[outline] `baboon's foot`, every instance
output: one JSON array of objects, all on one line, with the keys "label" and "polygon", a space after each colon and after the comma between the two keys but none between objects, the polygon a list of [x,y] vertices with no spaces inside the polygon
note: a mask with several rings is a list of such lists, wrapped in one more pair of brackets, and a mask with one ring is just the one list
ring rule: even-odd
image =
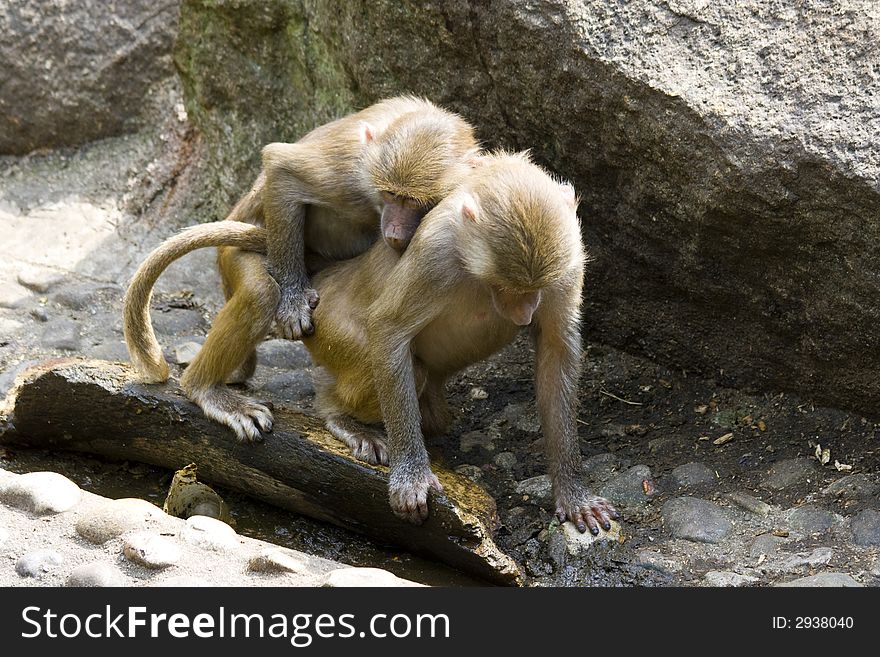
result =
[{"label": "baboon's foot", "polygon": [[231,428],[240,440],[246,442],[258,441],[263,439],[263,434],[271,431],[273,424],[273,416],[269,407],[230,390],[224,386],[215,386],[205,390],[196,391],[190,395],[191,400],[200,407],[208,418]]},{"label": "baboon's foot", "polygon": [[330,433],[349,447],[356,458],[374,465],[388,465],[388,455],[384,433],[345,415],[336,415],[327,418],[325,422],[326,427]]}]

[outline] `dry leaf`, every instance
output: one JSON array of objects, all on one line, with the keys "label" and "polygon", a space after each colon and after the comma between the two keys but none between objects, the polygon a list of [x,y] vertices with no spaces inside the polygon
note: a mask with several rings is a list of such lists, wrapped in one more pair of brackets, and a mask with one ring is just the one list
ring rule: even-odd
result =
[{"label": "dry leaf", "polygon": [[713,445],[721,445],[725,444],[731,441],[734,437],[734,433],[730,432],[718,438],[713,441]]},{"label": "dry leaf", "polygon": [[763,432],[766,430],[766,425],[764,421],[760,419],[757,423],[757,425],[758,429]]},{"label": "dry leaf", "polygon": [[819,460],[820,464],[824,465],[830,462],[831,455],[830,448],[822,449],[821,444],[817,444],[815,451],[815,457]]},{"label": "dry leaf", "polygon": [[838,462],[840,461],[835,460],[834,464],[835,468],[839,471],[851,471],[853,466],[849,464],[845,464]]}]

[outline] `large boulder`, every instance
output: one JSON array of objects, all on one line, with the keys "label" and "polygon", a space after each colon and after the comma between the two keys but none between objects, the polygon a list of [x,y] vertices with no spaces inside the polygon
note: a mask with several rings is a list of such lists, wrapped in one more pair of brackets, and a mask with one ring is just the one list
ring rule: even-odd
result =
[{"label": "large boulder", "polygon": [[37,149],[80,144],[98,138],[135,130],[155,85],[173,75],[171,50],[176,30],[179,7],[179,0],[16,0],[0,4],[0,154],[22,154]]},{"label": "large boulder", "polygon": [[212,145],[212,175],[206,186],[220,212],[253,181],[264,142],[296,139],[313,126],[385,96],[406,92],[427,96],[472,120],[487,145],[532,149],[538,159],[575,184],[580,194],[585,238],[593,257],[586,292],[585,327],[588,337],[741,386],[793,389],[839,405],[871,409],[880,389],[880,248],[880,151],[872,142],[880,132],[880,67],[873,49],[880,35],[880,8],[870,1],[781,3],[672,0],[662,3],[621,3],[616,0],[498,0],[476,3],[329,0],[325,2],[185,0],[176,58],[186,89],[189,113]]}]

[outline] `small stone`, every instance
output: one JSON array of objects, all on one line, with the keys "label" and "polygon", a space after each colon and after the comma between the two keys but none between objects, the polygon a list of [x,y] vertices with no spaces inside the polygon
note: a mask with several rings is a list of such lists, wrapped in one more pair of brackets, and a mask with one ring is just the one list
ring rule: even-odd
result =
[{"label": "small stone", "polygon": [[25,305],[31,295],[26,288],[11,281],[2,281],[0,284],[0,308],[17,309]]},{"label": "small stone", "polygon": [[599,542],[607,541],[616,542],[620,541],[620,526],[618,522],[611,520],[611,529],[607,532],[600,526],[598,535],[594,536],[589,530],[583,533],[579,532],[575,524],[569,521],[562,523],[561,528],[568,554],[573,557],[577,557],[581,556],[587,552],[591,546]]},{"label": "small stone", "polygon": [[126,343],[122,340],[114,340],[92,346],[86,350],[87,355],[92,358],[117,362],[128,362],[130,357]]},{"label": "small stone", "polygon": [[482,400],[487,399],[489,395],[487,391],[480,387],[471,387],[469,395],[472,400]]},{"label": "small stone", "polygon": [[386,570],[375,568],[341,568],[330,571],[320,581],[319,586],[324,587],[419,587],[424,585],[400,578]]},{"label": "small stone", "polygon": [[186,335],[200,332],[207,327],[205,320],[200,312],[196,310],[180,308],[172,308],[164,312],[152,312],[152,319],[156,332],[166,335]]},{"label": "small stone", "polygon": [[768,570],[776,570],[784,572],[794,572],[802,569],[806,567],[813,568],[829,563],[833,557],[834,553],[833,549],[829,547],[819,547],[808,553],[797,553],[777,564],[772,564],[768,566]]},{"label": "small stone", "polygon": [[191,588],[196,587],[207,587],[212,585],[204,579],[188,575],[179,575],[170,577],[158,579],[150,582],[147,586],[154,587]]},{"label": "small stone", "polygon": [[669,575],[674,575],[682,571],[682,565],[673,558],[651,550],[642,549],[637,551],[635,555],[634,564],[646,568]]},{"label": "small stone", "polygon": [[794,580],[792,581],[774,584],[777,587],[863,587],[863,585],[855,580],[848,574],[837,572],[827,572]]},{"label": "small stone", "polygon": [[227,524],[219,520],[205,516],[195,515],[187,519],[186,524],[181,534],[182,539],[190,544],[209,550],[220,551],[232,550],[239,545],[238,536],[234,529]]},{"label": "small stone", "polygon": [[759,581],[757,578],[728,571],[708,571],[703,578],[703,585],[710,587],[739,587],[748,585]]},{"label": "small stone", "polygon": [[123,534],[130,531],[145,529],[165,516],[162,511],[147,501],[133,498],[125,498],[116,500],[110,500],[84,513],[76,523],[76,532],[91,543],[102,544]]},{"label": "small stone", "polygon": [[548,505],[553,501],[552,484],[550,476],[546,474],[523,480],[517,483],[516,488],[516,493],[524,498],[527,496],[528,500],[531,504],[541,506]]},{"label": "small stone", "polygon": [[518,429],[527,433],[536,433],[540,432],[540,423],[533,403],[529,402],[520,402],[522,403],[508,404],[502,411],[500,415]]},{"label": "small stone", "polygon": [[704,464],[697,462],[692,462],[676,467],[671,474],[673,479],[679,487],[686,487],[712,483],[713,484],[717,482],[717,478],[714,471]]},{"label": "small stone", "polygon": [[771,512],[772,507],[766,503],[751,495],[740,491],[727,494],[728,499],[739,507],[757,515],[766,516]]},{"label": "small stone", "polygon": [[308,563],[304,557],[291,550],[283,548],[268,548],[250,558],[248,564],[248,570],[256,572],[271,573],[304,573],[308,571],[309,567]]},{"label": "small stone", "polygon": [[469,464],[464,464],[456,467],[453,471],[477,483],[483,479],[483,471],[479,467]]},{"label": "small stone", "polygon": [[757,537],[751,544],[749,552],[750,556],[754,558],[760,558],[761,555],[770,556],[774,555],[778,550],[780,545],[785,539],[768,533]]},{"label": "small stone", "polygon": [[78,351],[80,347],[79,325],[75,322],[66,318],[62,318],[49,322],[42,331],[41,343],[45,348],[72,351]]},{"label": "small stone", "polygon": [[64,278],[63,274],[48,269],[33,267],[25,267],[17,274],[17,282],[21,285],[37,293],[45,293]]},{"label": "small stone", "polygon": [[485,449],[492,452],[495,448],[492,437],[489,435],[480,431],[471,431],[460,436],[460,450],[465,453],[469,452],[476,447]]},{"label": "small stone", "polygon": [[854,543],[860,546],[876,546],[880,545],[880,512],[873,510],[864,510],[854,517],[851,525]]},{"label": "small stone", "polygon": [[763,487],[774,490],[781,490],[790,487],[799,483],[805,482],[816,475],[816,466],[814,460],[802,457],[800,458],[790,459],[779,462],[770,467],[768,474],[763,483]]},{"label": "small stone", "polygon": [[314,389],[311,376],[306,372],[302,370],[298,370],[290,372],[283,372],[270,377],[262,387],[261,389],[287,401],[297,401],[314,395]]},{"label": "small stone", "polygon": [[789,516],[789,524],[791,528],[804,534],[811,535],[823,533],[831,529],[835,522],[835,514],[825,510],[806,507],[803,507],[792,510]]},{"label": "small stone", "polygon": [[[74,310],[84,310],[96,305],[98,297],[102,290],[118,290],[115,286],[89,284],[81,284],[63,289],[59,291],[52,296],[52,300],[65,307]],[[121,296],[121,290],[116,292]]]},{"label": "small stone", "polygon": [[598,494],[616,504],[623,505],[639,505],[647,503],[655,492],[650,468],[645,465],[636,465],[610,478],[602,487]]},{"label": "small stone", "polygon": [[125,578],[119,569],[107,563],[93,562],[76,567],[70,574],[65,582],[65,586],[70,587],[116,587],[125,586],[126,582]]},{"label": "small stone", "polygon": [[16,573],[22,577],[28,577],[39,578],[63,563],[63,558],[61,554],[54,550],[48,549],[38,549],[23,555],[17,562],[15,567]]},{"label": "small stone", "polygon": [[126,538],[123,548],[123,553],[128,560],[151,569],[163,569],[178,563],[182,555],[181,549],[172,541],[157,534],[142,531],[130,535]]},{"label": "small stone", "polygon": [[202,345],[196,342],[190,341],[175,345],[174,350],[175,360],[178,365],[185,366],[189,365],[194,359],[201,349]]},{"label": "small stone", "polygon": [[662,514],[665,523],[674,537],[698,542],[711,543],[717,543],[727,537],[733,528],[731,521],[727,518],[723,510],[715,504],[705,500],[691,497],[680,497],[669,500],[663,505]]},{"label": "small stone", "polygon": [[261,343],[257,348],[257,356],[259,364],[269,367],[291,370],[301,369],[311,366],[312,362],[309,352],[301,342],[279,339],[272,339]]},{"label": "small stone", "polygon": [[43,323],[48,322],[49,318],[47,310],[42,306],[36,306],[29,311],[30,316],[36,320]]},{"label": "small stone", "polygon": [[880,488],[875,480],[871,477],[862,473],[845,476],[840,479],[833,482],[823,490],[823,494],[849,500],[869,499],[875,496]]},{"label": "small stone", "polygon": [[72,508],[81,500],[81,490],[76,484],[63,475],[52,472],[34,472],[24,474],[10,481],[0,484],[0,500],[8,505],[25,510],[38,515],[46,515],[64,512]]},{"label": "small stone", "polygon": [[512,452],[506,451],[498,454],[494,459],[494,463],[500,468],[506,470],[510,470],[516,466],[517,462],[516,456]]}]

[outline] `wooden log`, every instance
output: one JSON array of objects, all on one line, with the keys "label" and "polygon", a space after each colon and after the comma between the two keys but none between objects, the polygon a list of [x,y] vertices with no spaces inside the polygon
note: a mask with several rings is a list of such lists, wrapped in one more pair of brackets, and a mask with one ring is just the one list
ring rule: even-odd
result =
[{"label": "wooden log", "polygon": [[490,533],[496,522],[495,501],[476,483],[435,465],[434,470],[445,488],[445,495],[430,494],[430,519],[418,527],[397,519],[390,510],[387,494],[388,469],[354,460],[349,451],[326,431],[318,419],[282,408],[275,408],[275,429],[263,442],[245,445],[236,439],[232,431],[205,418],[200,409],[189,402],[175,384],[145,385],[138,382],[130,366],[94,360],[62,359],[35,366],[21,375],[6,401],[7,429],[0,437],[0,443],[96,454],[116,459],[139,461],[174,470],[195,461],[202,481],[225,486],[286,509],[341,526],[436,559],[489,582],[511,585],[521,584],[521,574],[515,562],[495,546]]}]

